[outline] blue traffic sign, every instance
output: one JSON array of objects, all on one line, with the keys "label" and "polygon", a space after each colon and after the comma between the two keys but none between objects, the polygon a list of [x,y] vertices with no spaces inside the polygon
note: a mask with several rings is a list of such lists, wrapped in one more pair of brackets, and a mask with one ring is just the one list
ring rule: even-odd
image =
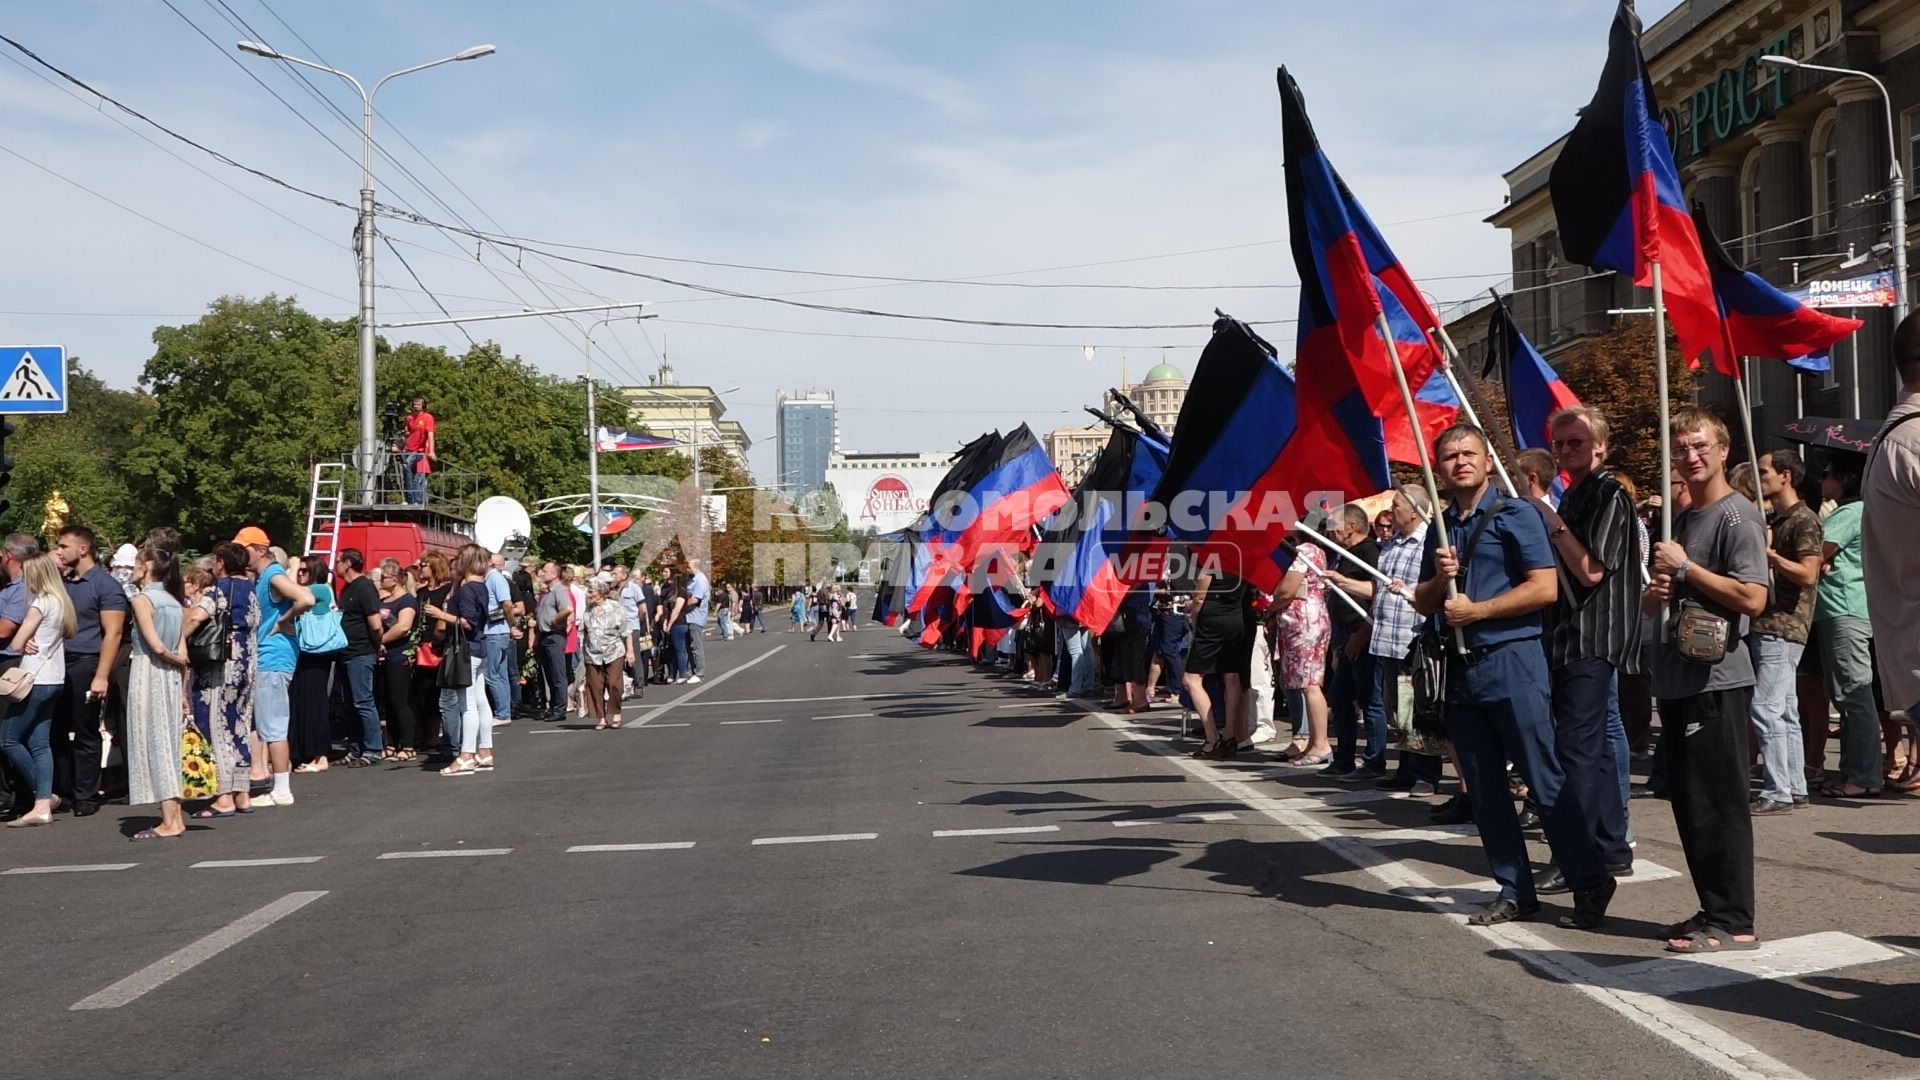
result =
[{"label": "blue traffic sign", "polygon": [[0,414],[63,414],[68,411],[66,358],[64,348],[59,346],[0,347]]}]

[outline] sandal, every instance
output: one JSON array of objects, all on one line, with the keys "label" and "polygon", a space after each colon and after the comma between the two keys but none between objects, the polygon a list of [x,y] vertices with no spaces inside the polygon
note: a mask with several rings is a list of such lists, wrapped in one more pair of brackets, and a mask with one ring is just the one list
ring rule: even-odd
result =
[{"label": "sandal", "polygon": [[1698,912],[1683,921],[1663,927],[1655,936],[1657,940],[1671,940],[1685,938],[1706,928],[1706,913]]},{"label": "sandal", "polygon": [[162,834],[149,827],[134,834],[129,839],[135,841],[169,839],[179,838],[185,833],[171,834]]},{"label": "sandal", "polygon": [[293,771],[298,773],[315,774],[327,771],[327,767],[316,765],[312,763],[303,763],[295,766]]},{"label": "sandal", "polygon": [[1297,757],[1287,762],[1290,766],[1302,768],[1326,765],[1333,760],[1332,752]]},{"label": "sandal", "polygon": [[[1677,954],[1711,953],[1737,951],[1755,951],[1761,944],[1757,936],[1745,941],[1738,940],[1731,934],[1712,927],[1704,927],[1684,936],[1677,936],[1666,943],[1664,951]],[[1676,942],[1686,943],[1676,946]]]},{"label": "sandal", "polygon": [[1217,739],[1203,743],[1201,747],[1191,753],[1190,757],[1194,759],[1207,760],[1212,759],[1221,741]]},{"label": "sandal", "polygon": [[193,818],[204,820],[229,818],[235,815],[240,811],[236,810],[220,811],[210,808],[205,808],[193,814]]},{"label": "sandal", "polygon": [[1882,797],[1883,788],[1861,788],[1851,791],[1847,790],[1856,786],[1849,783],[1838,783],[1830,781],[1821,785],[1818,793],[1823,797],[1833,799],[1864,799]]},{"label": "sandal", "polygon": [[609,725],[604,719],[595,724],[593,730],[603,730],[607,729]]},{"label": "sandal", "polygon": [[621,726],[621,718],[613,718],[608,725],[611,729],[619,729]]}]

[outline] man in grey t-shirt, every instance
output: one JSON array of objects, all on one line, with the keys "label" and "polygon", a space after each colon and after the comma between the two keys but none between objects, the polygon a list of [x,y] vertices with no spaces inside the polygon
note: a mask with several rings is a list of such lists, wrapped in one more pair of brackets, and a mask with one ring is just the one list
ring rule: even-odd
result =
[{"label": "man in grey t-shirt", "polygon": [[[1749,620],[1764,611],[1769,592],[1766,533],[1760,510],[1730,487],[1725,474],[1730,442],[1725,424],[1710,413],[1688,407],[1674,413],[1671,430],[1675,468],[1688,489],[1690,508],[1674,519],[1674,539],[1654,545],[1651,582],[1642,604],[1648,614],[1672,609],[1667,635],[1652,650],[1651,686],[1659,704],[1673,810],[1701,911],[1666,930],[1668,952],[1689,953],[1755,947],[1753,834],[1749,808],[1750,708],[1756,676],[1746,642]],[[1699,624],[1723,623],[1725,654],[1713,662],[1687,656],[1679,632],[1684,616]]]}]

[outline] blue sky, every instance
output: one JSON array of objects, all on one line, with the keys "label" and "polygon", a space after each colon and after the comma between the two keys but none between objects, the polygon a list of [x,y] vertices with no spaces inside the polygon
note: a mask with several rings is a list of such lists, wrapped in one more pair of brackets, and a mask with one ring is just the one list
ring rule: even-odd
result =
[{"label": "blue sky", "polygon": [[[234,53],[232,42],[250,36],[368,77],[487,41],[499,54],[398,79],[381,94],[377,138],[419,182],[385,160],[375,165],[381,201],[519,236],[644,254],[845,273],[1034,283],[1206,286],[1179,290],[1013,289],[796,276],[582,253],[582,257],[707,285],[841,305],[988,320],[1101,324],[1206,323],[1215,307],[1250,320],[1293,316],[1273,69],[1287,63],[1304,88],[1325,148],[1428,291],[1443,301],[1468,297],[1507,276],[1505,236],[1480,222],[1504,197],[1500,174],[1567,129],[1597,80],[1613,0],[1296,3],[1017,2],[458,2],[266,0],[71,0],[13,12],[2,32],[154,119],[293,184],[351,202],[358,183],[358,101],[332,77],[313,72],[313,85],[354,122],[328,113],[284,66]],[[990,426],[1070,424],[1104,387],[1164,359],[1190,371],[1206,332],[983,328],[824,313],[696,293],[613,273],[487,251],[426,226],[382,223],[416,274],[456,313],[620,300],[654,301],[658,320],[600,331],[602,375],[633,382],[652,372],[664,347],[682,381],[739,387],[730,410],[756,439],[755,472],[771,476],[774,392],[820,386],[839,394],[843,447],[862,450],[946,449]],[[0,153],[9,200],[0,344],[64,344],[113,384],[133,386],[150,352],[153,325],[190,320],[219,294],[293,293],[315,312],[352,311],[351,215],[222,166],[145,128],[191,167],[115,124],[107,113],[10,62],[0,64],[0,145],[66,180]],[[579,327],[550,319],[472,327],[556,374],[580,372]],[[382,320],[435,312],[385,246],[378,253]],[[390,331],[387,336],[464,347],[457,330]],[[77,182],[178,232],[170,232],[74,187]],[[1675,3],[1642,4],[1649,23]]]}]

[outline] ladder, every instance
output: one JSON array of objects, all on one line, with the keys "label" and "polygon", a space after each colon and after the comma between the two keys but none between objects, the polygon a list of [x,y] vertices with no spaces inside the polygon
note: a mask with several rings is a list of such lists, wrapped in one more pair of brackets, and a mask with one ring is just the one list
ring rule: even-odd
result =
[{"label": "ladder", "polygon": [[306,529],[306,554],[322,556],[331,565],[337,545],[338,531],[350,466],[342,462],[315,463],[312,469],[309,506]]}]

